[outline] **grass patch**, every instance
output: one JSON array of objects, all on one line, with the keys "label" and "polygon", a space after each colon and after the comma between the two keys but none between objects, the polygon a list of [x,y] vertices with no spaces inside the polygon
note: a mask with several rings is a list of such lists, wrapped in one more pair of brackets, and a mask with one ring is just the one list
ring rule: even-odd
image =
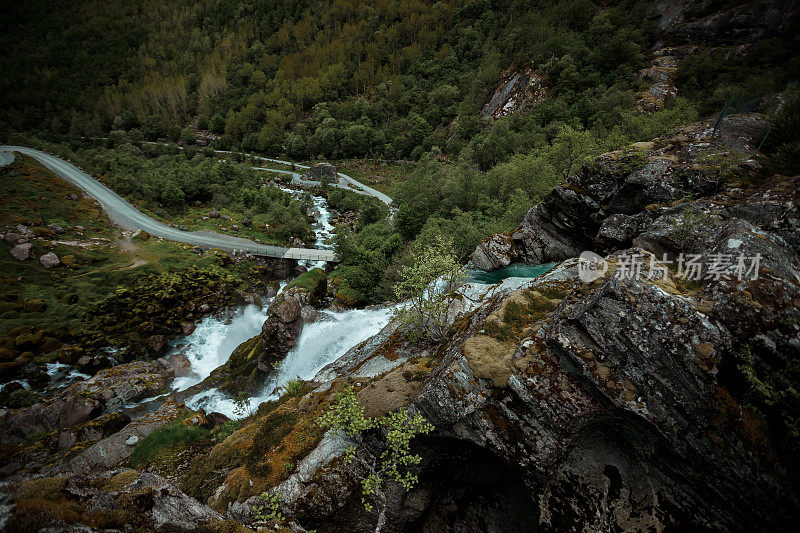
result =
[{"label": "grass patch", "polygon": [[211,430],[197,426],[187,426],[183,424],[184,416],[156,430],[138,443],[131,456],[130,463],[133,468],[138,468],[150,462],[156,455],[173,446],[190,444],[211,437]]}]

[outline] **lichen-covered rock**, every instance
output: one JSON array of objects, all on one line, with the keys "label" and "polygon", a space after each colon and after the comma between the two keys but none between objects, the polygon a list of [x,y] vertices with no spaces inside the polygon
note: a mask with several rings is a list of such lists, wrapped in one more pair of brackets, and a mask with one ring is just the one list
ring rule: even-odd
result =
[{"label": "lichen-covered rock", "polygon": [[104,413],[117,411],[130,402],[134,402],[166,391],[166,387],[174,375],[174,370],[161,360],[156,362],[138,362],[121,365],[100,371],[93,377],[87,380],[78,382],[54,396],[46,398],[29,407],[7,411],[0,414],[0,444],[21,444],[32,433],[51,431],[58,428],[69,428],[88,421]]},{"label": "lichen-covered rock", "polygon": [[157,410],[132,421],[111,435],[93,443],[74,456],[50,468],[51,473],[76,473],[83,474],[103,472],[120,465],[131,456],[136,447],[126,444],[132,437],[136,437],[137,442],[180,416],[185,410],[184,406],[170,402],[166,402]]},{"label": "lichen-covered rock", "polygon": [[35,525],[35,530],[48,531],[95,531],[86,524],[103,524],[103,530],[119,531],[131,528],[142,531],[215,531],[213,523],[222,523],[222,517],[216,512],[183,493],[171,482],[155,474],[124,469],[105,472],[98,475],[77,475],[73,473],[37,479],[0,487],[3,501],[9,503],[4,509],[4,527],[11,531],[24,531]]},{"label": "lichen-covered rock", "polygon": [[485,271],[489,271],[508,266],[511,261],[512,243],[510,238],[502,234],[498,234],[490,237],[479,244],[470,259],[473,265],[477,268]]},{"label": "lichen-covered rock", "polygon": [[[645,143],[638,143],[626,149],[605,154],[584,165],[562,185],[558,186],[526,214],[519,228],[511,233],[510,248],[497,244],[505,242],[505,235],[493,236],[480,244],[473,255],[472,262],[480,268],[505,266],[510,261],[538,264],[563,260],[591,249],[605,253],[629,246],[633,238],[647,229],[650,221],[657,217],[657,208],[668,208],[671,204],[713,195],[723,190],[724,178],[744,171],[740,164],[748,158],[745,151],[733,153],[729,150],[730,139],[722,132],[713,139],[709,137],[714,125],[710,123],[696,123],[682,129],[676,134]],[[759,114],[751,113],[726,117],[749,150],[763,137],[765,118]]]}]

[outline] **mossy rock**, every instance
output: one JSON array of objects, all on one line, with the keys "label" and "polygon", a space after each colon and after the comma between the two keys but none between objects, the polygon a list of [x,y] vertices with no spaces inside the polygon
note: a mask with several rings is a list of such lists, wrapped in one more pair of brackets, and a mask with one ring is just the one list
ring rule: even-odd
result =
[{"label": "mossy rock", "polygon": [[14,360],[16,357],[16,353],[12,350],[8,348],[2,347],[4,348],[0,348],[0,362],[6,362]]},{"label": "mossy rock", "polygon": [[47,308],[47,304],[44,300],[38,299],[31,299],[24,302],[24,308],[26,312],[39,312],[43,311]]},{"label": "mossy rock", "polygon": [[325,271],[320,268],[315,268],[309,271],[304,272],[287,285],[286,290],[294,288],[310,294],[310,302],[317,305],[325,296],[327,292],[327,277]]}]

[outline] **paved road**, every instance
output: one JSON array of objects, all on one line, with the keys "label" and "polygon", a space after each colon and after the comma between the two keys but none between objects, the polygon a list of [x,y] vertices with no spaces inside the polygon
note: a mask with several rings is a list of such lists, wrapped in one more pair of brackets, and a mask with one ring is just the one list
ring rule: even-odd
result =
[{"label": "paved road", "polygon": [[[337,173],[340,178],[340,183],[335,184],[331,184],[331,186],[351,191],[360,194],[377,198],[388,206],[392,203],[392,199],[385,194],[361,183],[346,174],[341,173]],[[293,182],[299,185],[314,186],[320,185],[320,181],[304,180],[299,173],[286,170],[279,170],[262,167],[252,167],[256,169],[283,173],[292,175]],[[266,158],[259,156],[248,154],[243,154],[257,159],[289,166],[294,165],[296,168],[305,169],[311,168],[308,166],[281,160]],[[231,152],[221,152],[225,154]]]},{"label": "paved road", "polygon": [[14,159],[14,157],[13,153],[9,152],[0,152],[0,167],[13,163]]},{"label": "paved road", "polygon": [[80,188],[100,203],[113,221],[120,226],[132,230],[143,230],[151,234],[170,240],[211,248],[216,248],[228,251],[246,251],[255,254],[281,258],[323,261],[336,261],[335,253],[331,250],[296,248],[285,248],[260,244],[242,238],[210,232],[201,231],[191,232],[178,230],[155,220],[142,213],[118,195],[73,165],[46,153],[30,148],[15,146],[0,146],[0,160],[8,160],[8,155],[3,152],[18,152],[34,158],[58,175]]}]

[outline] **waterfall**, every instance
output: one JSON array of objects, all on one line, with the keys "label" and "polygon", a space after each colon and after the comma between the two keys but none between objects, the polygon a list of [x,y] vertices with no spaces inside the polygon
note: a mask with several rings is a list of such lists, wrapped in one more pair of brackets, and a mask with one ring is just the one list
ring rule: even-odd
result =
[{"label": "waterfall", "polygon": [[[288,354],[280,366],[276,382],[272,380],[259,395],[250,399],[250,409],[254,409],[262,403],[279,397],[280,393],[275,393],[276,387],[284,386],[288,380],[298,378],[310,380],[324,367],[345,354],[348,350],[376,334],[391,320],[392,308],[381,309],[351,310],[340,312],[323,311],[318,321],[305,325],[295,346]],[[201,407],[208,411],[218,411],[232,418],[237,418],[241,415],[235,411],[236,406],[233,400],[216,389],[211,389],[193,397],[185,402],[189,407],[196,409]]]},{"label": "waterfall", "polygon": [[267,317],[266,309],[251,305],[237,311],[227,325],[225,320],[213,317],[207,317],[198,325],[193,333],[179,341],[186,344],[185,348],[172,350],[172,353],[184,353],[191,364],[192,373],[186,376],[177,378],[173,383],[173,389],[182,390],[198,383],[210,375],[213,370],[227,362],[228,358],[236,347],[243,342],[260,333],[263,324]]}]

